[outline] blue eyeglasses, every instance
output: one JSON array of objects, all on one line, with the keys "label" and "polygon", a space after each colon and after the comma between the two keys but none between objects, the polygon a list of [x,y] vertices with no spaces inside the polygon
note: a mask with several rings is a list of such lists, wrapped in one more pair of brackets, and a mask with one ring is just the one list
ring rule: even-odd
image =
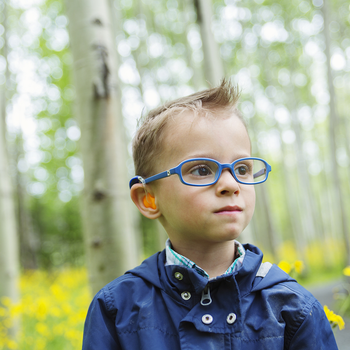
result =
[{"label": "blue eyeglasses", "polygon": [[252,157],[239,159],[230,164],[224,164],[212,159],[206,158],[195,158],[186,160],[180,163],[178,166],[145,179],[140,176],[136,176],[131,179],[129,184],[130,188],[137,183],[147,184],[147,183],[177,174],[183,184],[191,186],[209,186],[215,184],[221,176],[222,170],[228,168],[237,182],[242,184],[251,185],[259,184],[266,181],[271,170],[271,166],[263,159]]}]

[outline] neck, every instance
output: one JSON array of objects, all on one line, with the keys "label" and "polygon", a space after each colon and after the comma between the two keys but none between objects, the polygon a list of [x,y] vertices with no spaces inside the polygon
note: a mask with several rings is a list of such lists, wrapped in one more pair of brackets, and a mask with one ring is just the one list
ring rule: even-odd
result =
[{"label": "neck", "polygon": [[184,256],[192,261],[201,268],[206,271],[210,278],[213,278],[222,275],[226,271],[236,258],[236,253],[235,242],[231,241],[222,243],[205,245],[200,245],[196,244],[186,245],[180,242],[175,242],[171,241],[173,249],[178,253]]}]

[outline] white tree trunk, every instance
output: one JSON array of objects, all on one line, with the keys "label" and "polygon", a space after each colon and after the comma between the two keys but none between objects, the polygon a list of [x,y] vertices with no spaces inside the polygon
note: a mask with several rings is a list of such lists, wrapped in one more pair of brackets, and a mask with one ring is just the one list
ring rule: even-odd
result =
[{"label": "white tree trunk", "polygon": [[[37,253],[39,246],[39,238],[34,232],[28,204],[28,194],[25,187],[25,182],[21,173],[17,170],[14,180],[15,195],[17,211],[17,226],[19,246],[19,262],[21,267],[25,270],[32,270],[38,268],[37,259]],[[23,143],[23,137],[21,133],[17,133],[16,138],[16,142],[14,149],[13,162],[17,165],[20,158],[24,156]]]},{"label": "white tree trunk", "polygon": [[[5,296],[10,298],[13,303],[17,302],[19,297],[18,285],[19,273],[18,241],[13,186],[11,179],[6,142],[5,103],[6,105],[5,90],[5,85],[0,86],[0,298]],[[1,53],[5,58],[7,55],[7,47],[6,42]],[[18,324],[14,324],[13,328],[10,329],[10,333],[15,333]],[[6,6],[3,13],[6,19]],[[8,70],[6,74],[8,77]],[[2,24],[6,27],[5,23]]]},{"label": "white tree trunk", "polygon": [[18,244],[14,198],[13,185],[12,185],[8,159],[6,146],[5,131],[5,105],[4,91],[0,91],[0,297],[7,296],[14,302],[18,302],[18,281],[19,275]]},{"label": "white tree trunk", "polygon": [[224,77],[224,71],[221,57],[220,56],[219,47],[217,43],[214,38],[211,28],[212,18],[213,14],[212,9],[212,4],[211,0],[194,0],[194,4],[196,9],[197,15],[197,21],[200,27],[201,36],[203,48],[204,60],[204,69],[205,77],[209,84],[213,87],[217,86],[222,78]]},{"label": "white tree trunk", "polygon": [[91,0],[67,0],[66,5],[69,22],[70,41],[74,60],[74,68],[77,98],[77,113],[82,135],[81,140],[81,150],[83,157],[85,179],[84,184],[85,188],[82,197],[82,214],[87,253],[87,261],[91,288],[94,293],[107,283],[138,263],[134,225],[131,214],[132,204],[129,195],[126,161],[126,147],[125,136],[121,111],[121,92],[117,77],[118,66],[111,22],[111,11],[108,0],[95,1]]}]

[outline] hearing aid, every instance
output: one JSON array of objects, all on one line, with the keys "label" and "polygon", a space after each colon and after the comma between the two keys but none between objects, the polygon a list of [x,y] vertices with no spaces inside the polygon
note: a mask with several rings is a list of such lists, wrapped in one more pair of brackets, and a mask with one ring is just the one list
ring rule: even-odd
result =
[{"label": "hearing aid", "polygon": [[146,208],[156,209],[157,208],[155,204],[155,198],[148,193],[146,193],[146,194],[143,198],[143,203]]}]

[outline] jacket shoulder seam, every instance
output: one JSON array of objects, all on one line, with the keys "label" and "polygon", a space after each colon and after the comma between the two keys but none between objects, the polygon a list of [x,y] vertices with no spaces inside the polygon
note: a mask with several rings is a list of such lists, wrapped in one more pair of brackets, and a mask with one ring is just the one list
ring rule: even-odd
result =
[{"label": "jacket shoulder seam", "polygon": [[117,312],[115,300],[113,296],[112,289],[113,289],[119,285],[125,280],[129,279],[130,278],[137,278],[137,276],[130,275],[126,277],[126,275],[122,275],[106,285],[105,287],[101,289],[101,293],[103,294],[106,310],[111,317],[115,317]]},{"label": "jacket shoulder seam", "polygon": [[295,318],[295,326],[291,327],[291,331],[289,336],[285,335],[285,336],[288,340],[286,349],[289,349],[291,343],[295,335],[306,320],[307,316],[314,305],[318,303],[316,299],[312,301],[311,300],[307,300],[304,306],[300,312],[300,317]]},{"label": "jacket shoulder seam", "polygon": [[116,309],[114,299],[111,292],[108,285],[107,287],[103,289],[103,292],[105,300],[106,309],[111,317],[114,318],[115,318],[117,312]]}]

